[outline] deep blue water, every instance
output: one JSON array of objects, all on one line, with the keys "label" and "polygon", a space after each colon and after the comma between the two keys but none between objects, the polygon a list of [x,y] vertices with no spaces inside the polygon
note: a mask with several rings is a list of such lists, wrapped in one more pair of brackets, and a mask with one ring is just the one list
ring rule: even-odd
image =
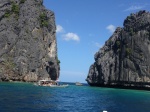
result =
[{"label": "deep blue water", "polygon": [[4,83],[0,83],[0,112],[103,112],[101,111],[106,110],[109,112],[150,112],[150,91],[127,90],[120,89],[102,88],[86,86],[79,86],[71,85],[67,88],[58,88],[42,87],[34,86],[33,84],[27,83],[6,83],[2,82]]}]

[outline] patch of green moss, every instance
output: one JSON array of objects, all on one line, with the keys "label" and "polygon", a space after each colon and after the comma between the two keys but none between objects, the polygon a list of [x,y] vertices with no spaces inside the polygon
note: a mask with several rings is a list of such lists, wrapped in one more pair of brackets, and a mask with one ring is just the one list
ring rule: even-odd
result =
[{"label": "patch of green moss", "polygon": [[56,58],[57,64],[60,64],[61,63],[59,59],[58,58],[57,56]]},{"label": "patch of green moss", "polygon": [[47,27],[48,27],[48,22],[47,21],[43,21],[42,23],[41,21],[41,25]]},{"label": "patch of green moss", "polygon": [[19,5],[15,4],[17,3],[12,2],[11,14],[12,13],[16,14],[15,15],[15,17],[18,21],[19,17],[19,12],[20,8],[19,10]]},{"label": "patch of green moss", "polygon": [[133,36],[135,33],[131,27],[129,30],[131,36]]},{"label": "patch of green moss", "polygon": [[12,6],[11,11],[16,14],[19,15],[19,5],[18,5],[14,3],[12,3]]},{"label": "patch of green moss", "polygon": [[131,55],[132,51],[132,49],[130,48],[126,48],[126,54],[127,56]]},{"label": "patch of green moss", "polygon": [[60,60],[57,60],[57,63],[60,64],[61,63]]},{"label": "patch of green moss", "polygon": [[8,10],[7,9],[4,15],[4,17],[9,18],[11,14],[12,13]]},{"label": "patch of green moss", "polygon": [[130,16],[127,16],[127,20],[131,19],[130,18]]},{"label": "patch of green moss", "polygon": [[117,41],[116,42],[117,47],[120,47],[120,41],[119,40]]},{"label": "patch of green moss", "polygon": [[40,21],[41,27],[48,27],[48,18],[45,13],[41,13],[39,17]]}]

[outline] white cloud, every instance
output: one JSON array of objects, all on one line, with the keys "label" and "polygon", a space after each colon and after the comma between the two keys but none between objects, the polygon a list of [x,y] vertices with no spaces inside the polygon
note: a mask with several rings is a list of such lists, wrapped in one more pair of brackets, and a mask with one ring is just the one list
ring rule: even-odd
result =
[{"label": "white cloud", "polygon": [[68,33],[64,35],[63,34],[63,39],[67,41],[73,40],[74,41],[80,41],[80,39],[78,35],[74,33]]},{"label": "white cloud", "polygon": [[56,30],[57,34],[58,33],[64,32],[64,30],[62,26],[61,25],[57,25]]},{"label": "white cloud", "polygon": [[131,5],[133,6],[131,6],[123,11],[130,11],[139,10],[145,7],[146,6],[139,6],[141,5],[137,6]]},{"label": "white cloud", "polygon": [[115,30],[117,28],[113,25],[110,25],[105,28],[110,31],[112,34]]}]

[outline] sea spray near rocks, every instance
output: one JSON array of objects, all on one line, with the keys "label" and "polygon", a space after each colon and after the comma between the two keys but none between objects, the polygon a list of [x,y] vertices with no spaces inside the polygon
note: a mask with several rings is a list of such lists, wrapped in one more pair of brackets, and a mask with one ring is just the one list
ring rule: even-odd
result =
[{"label": "sea spray near rocks", "polygon": [[55,17],[53,12],[44,8],[43,4],[43,0],[1,0],[0,3],[0,58],[0,80],[5,81],[13,80],[14,81],[36,81],[40,79],[51,78],[52,80],[56,80],[59,76],[59,61],[57,55],[57,44],[55,34],[56,29],[55,22]]}]

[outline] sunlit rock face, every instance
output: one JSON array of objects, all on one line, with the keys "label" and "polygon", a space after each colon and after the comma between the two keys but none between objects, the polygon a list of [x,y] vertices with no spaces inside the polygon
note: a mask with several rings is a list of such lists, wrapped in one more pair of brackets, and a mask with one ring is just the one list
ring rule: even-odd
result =
[{"label": "sunlit rock face", "polygon": [[57,44],[55,34],[56,29],[55,22],[55,17],[53,12],[44,8],[43,4],[43,0],[1,0],[0,3],[0,80],[3,81],[31,81],[29,82],[36,81],[42,79],[49,79],[56,80],[59,76],[59,61],[57,57]]},{"label": "sunlit rock face", "polygon": [[139,13],[132,14],[125,19],[123,28],[118,27],[111,37],[106,41],[104,45],[95,55],[95,60],[94,64],[92,64],[89,70],[89,73],[86,80],[87,80],[88,84],[92,86],[126,86],[143,87],[147,87],[149,86],[150,78],[150,12],[142,11],[137,12]]}]

